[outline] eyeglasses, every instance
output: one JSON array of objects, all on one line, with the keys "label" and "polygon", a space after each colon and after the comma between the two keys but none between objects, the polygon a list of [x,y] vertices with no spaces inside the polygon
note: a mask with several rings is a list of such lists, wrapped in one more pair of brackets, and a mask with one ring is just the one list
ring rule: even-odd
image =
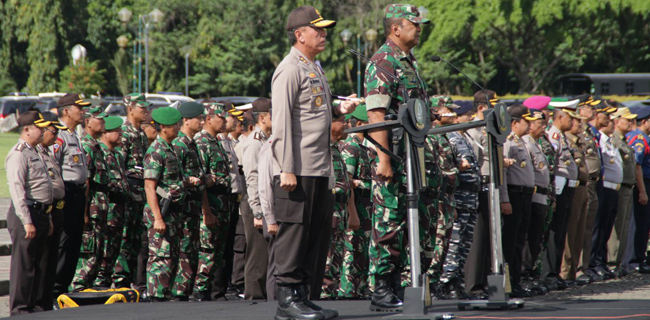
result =
[{"label": "eyeglasses", "polygon": [[57,135],[59,131],[60,130],[49,128],[44,129],[50,132],[55,135]]}]

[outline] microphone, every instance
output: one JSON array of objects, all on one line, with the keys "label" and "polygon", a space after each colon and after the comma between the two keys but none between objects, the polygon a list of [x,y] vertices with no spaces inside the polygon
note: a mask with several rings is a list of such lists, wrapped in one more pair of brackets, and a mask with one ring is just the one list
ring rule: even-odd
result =
[{"label": "microphone", "polygon": [[490,101],[488,94],[485,88],[484,88],[474,80],[467,75],[451,63],[439,56],[432,56],[430,59],[431,61],[436,62],[442,61],[444,62],[451,67],[461,74],[475,85],[482,90],[486,97],[486,102],[488,106],[488,107],[492,107]]}]

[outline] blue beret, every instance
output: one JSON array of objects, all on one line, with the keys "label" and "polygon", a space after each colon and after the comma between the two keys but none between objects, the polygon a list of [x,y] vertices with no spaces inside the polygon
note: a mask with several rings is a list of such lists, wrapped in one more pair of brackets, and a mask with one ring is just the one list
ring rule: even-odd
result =
[{"label": "blue beret", "polygon": [[641,120],[646,119],[649,117],[650,117],[650,106],[641,106],[636,112],[632,112],[637,114],[637,120]]}]

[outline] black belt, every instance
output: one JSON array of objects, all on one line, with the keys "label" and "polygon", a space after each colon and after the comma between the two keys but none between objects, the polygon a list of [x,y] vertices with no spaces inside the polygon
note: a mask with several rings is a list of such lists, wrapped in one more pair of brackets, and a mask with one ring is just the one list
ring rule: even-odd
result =
[{"label": "black belt", "polygon": [[354,189],[357,194],[358,192],[358,196],[362,198],[366,198],[370,197],[371,193],[371,189],[362,189],[356,188],[358,189]]},{"label": "black belt", "polygon": [[508,185],[507,187],[509,192],[515,192],[522,193],[533,194],[535,191],[535,187],[531,187],[514,185]]},{"label": "black belt", "polygon": [[535,193],[543,195],[547,195],[548,193],[548,188],[544,188],[537,186],[535,190]]},{"label": "black belt", "polygon": [[488,175],[481,175],[481,184],[489,184],[490,182],[490,176]]},{"label": "black belt", "polygon": [[101,192],[108,195],[109,191],[108,185],[100,184],[92,182],[90,184],[90,191],[97,192]]},{"label": "black belt", "polygon": [[621,187],[625,187],[630,189],[634,187],[635,185],[634,183],[630,184],[626,183],[621,183]]},{"label": "black belt", "polygon": [[458,186],[457,190],[461,190],[473,192],[476,192],[480,191],[481,187],[480,184],[476,183],[460,182],[459,186]]},{"label": "black belt", "polygon": [[39,213],[44,213],[49,212],[50,209],[51,211],[51,205],[49,204],[42,203],[34,200],[26,199],[25,198],[26,203],[29,208],[33,209]]},{"label": "black belt", "polygon": [[81,184],[76,183],[72,182],[65,182],[64,180],[64,187],[65,185],[66,189],[70,189],[72,191],[85,192],[86,185],[85,183]]},{"label": "black belt", "polygon": [[600,180],[600,177],[596,176],[597,177],[591,177],[590,175],[589,180],[589,181],[593,181],[596,182]]}]

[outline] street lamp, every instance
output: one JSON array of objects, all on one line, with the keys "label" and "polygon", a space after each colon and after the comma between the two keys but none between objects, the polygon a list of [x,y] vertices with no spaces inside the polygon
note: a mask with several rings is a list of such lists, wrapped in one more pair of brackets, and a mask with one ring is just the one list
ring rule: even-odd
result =
[{"label": "street lamp", "polygon": [[128,38],[126,36],[122,35],[120,35],[116,40],[116,41],[121,49],[123,49],[127,46],[128,42]]},{"label": "street lamp", "polygon": [[84,61],[87,54],[87,51],[85,47],[79,44],[78,44],[74,46],[73,47],[71,51],[71,56],[73,60],[73,64],[76,65],[81,59],[82,65]]},{"label": "street lamp", "polygon": [[164,15],[158,8],[154,8],[150,13],[144,16],[140,16],[145,25],[145,40],[144,38],[145,44],[145,93],[148,93],[149,77],[149,60],[148,55],[149,57],[148,44],[149,46],[148,40],[149,22],[151,21],[155,23],[159,22],[163,19]]},{"label": "street lamp", "polygon": [[[361,85],[361,57],[357,55],[357,96],[362,96]],[[369,29],[364,33],[366,42],[365,40],[364,48],[368,48],[368,45],[376,39],[377,35],[377,31],[373,29]],[[353,35],[351,31],[345,28],[340,34],[340,36],[346,47],[350,40]],[[361,35],[357,33],[356,37],[357,41],[357,52],[360,52],[362,47],[361,44]]]},{"label": "street lamp", "polygon": [[185,95],[189,97],[189,79],[188,81],[189,75],[189,58],[192,48],[192,47],[188,45],[181,47],[181,53],[184,55],[185,59]]}]

